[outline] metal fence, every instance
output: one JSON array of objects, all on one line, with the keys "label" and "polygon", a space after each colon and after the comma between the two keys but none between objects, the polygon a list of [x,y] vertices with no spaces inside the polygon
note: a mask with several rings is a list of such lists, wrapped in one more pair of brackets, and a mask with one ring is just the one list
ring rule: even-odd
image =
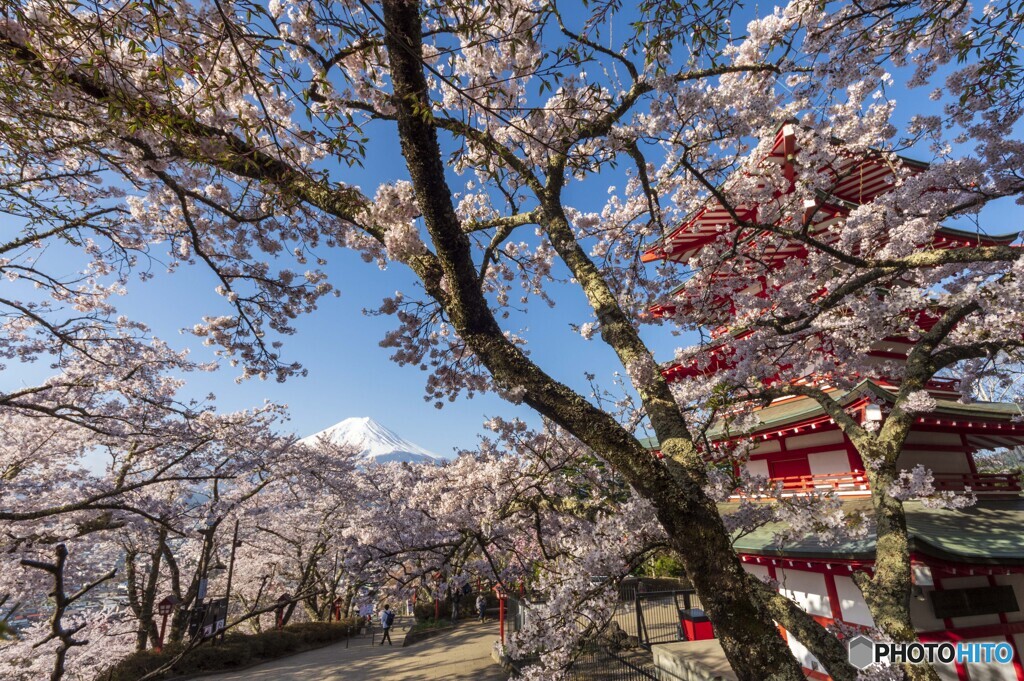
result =
[{"label": "metal fence", "polygon": [[656,669],[653,664],[636,660],[630,661],[606,648],[594,647],[585,650],[575,659],[569,670],[569,676],[572,681],[645,681],[652,679],[658,679]]},{"label": "metal fence", "polygon": [[[703,610],[701,601],[692,589],[646,590],[645,585],[634,583],[620,586],[618,605],[607,630],[577,656],[566,671],[569,681],[644,681],[658,678],[648,650],[655,644],[687,640],[682,623],[682,611]],[[531,615],[529,603],[510,597],[507,601],[506,620],[509,632],[519,632],[527,623]],[[537,655],[513,661],[513,666],[520,670],[539,661]]]},{"label": "metal fence", "polygon": [[[658,680],[656,667],[648,661],[627,658],[599,645],[592,645],[580,652],[565,671],[567,681],[641,681]],[[511,661],[516,671],[520,671],[531,665],[539,662],[539,656],[531,656]]]},{"label": "metal fence", "polygon": [[620,629],[640,645],[648,648],[654,644],[685,640],[685,634],[681,624],[681,611],[703,608],[699,598],[691,588],[667,591],[645,591],[637,590],[632,593],[632,599],[621,601],[613,619]]},{"label": "metal fence", "polygon": [[526,623],[529,616],[529,610],[525,602],[515,597],[510,597],[506,599],[506,605],[505,616],[509,632],[517,632],[522,630]]}]

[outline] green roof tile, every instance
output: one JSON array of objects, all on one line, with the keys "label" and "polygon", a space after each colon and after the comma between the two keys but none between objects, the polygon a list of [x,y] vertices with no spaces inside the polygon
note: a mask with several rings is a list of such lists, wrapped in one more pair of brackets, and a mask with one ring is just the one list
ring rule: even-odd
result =
[{"label": "green roof tile", "polygon": [[[925,508],[920,502],[907,502],[905,506],[912,551],[954,562],[1009,565],[1024,564],[1024,498],[1008,500],[981,500],[973,507],[957,510]],[[734,546],[738,552],[801,558],[872,559],[875,551],[874,538],[825,546],[811,537],[780,546],[775,543],[772,536],[784,526],[773,522],[735,540]],[[848,510],[870,510],[870,500],[862,499],[843,503]],[[720,504],[720,511],[727,514],[735,504]]]}]

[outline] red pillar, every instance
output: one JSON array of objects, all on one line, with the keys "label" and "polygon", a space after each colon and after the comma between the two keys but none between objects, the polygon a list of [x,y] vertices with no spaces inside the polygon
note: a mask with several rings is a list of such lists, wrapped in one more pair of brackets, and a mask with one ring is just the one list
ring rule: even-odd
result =
[{"label": "red pillar", "polygon": [[162,650],[164,644],[165,632],[167,622],[168,614],[162,614],[162,621],[160,629],[159,636],[158,644],[156,648],[158,652]]}]

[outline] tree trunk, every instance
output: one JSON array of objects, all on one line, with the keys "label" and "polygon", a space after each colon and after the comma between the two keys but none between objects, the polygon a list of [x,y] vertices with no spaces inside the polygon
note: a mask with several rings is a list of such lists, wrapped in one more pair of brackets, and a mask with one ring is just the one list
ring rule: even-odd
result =
[{"label": "tree trunk", "polygon": [[[876,554],[872,578],[860,571],[852,576],[864,595],[865,601],[877,627],[898,642],[912,642],[918,640],[910,616],[910,597],[912,585],[909,540],[903,503],[889,493],[899,476],[895,464],[884,463],[875,470],[867,469],[872,491],[872,499],[877,527]],[[937,672],[929,664],[904,664],[904,670],[908,679],[915,681],[940,681]]]},{"label": "tree trunk", "polygon": [[682,510],[667,504],[658,507],[657,515],[670,537],[670,545],[682,555],[686,570],[707,613],[714,625],[716,634],[728,659],[738,678],[744,681],[792,680],[801,681],[806,677],[773,623],[770,613],[752,597],[747,582],[747,575],[733,551],[720,517],[713,503]]},{"label": "tree trunk", "polygon": [[[593,407],[542,372],[509,344],[482,297],[467,239],[455,213],[433,121],[422,61],[422,37],[418,3],[411,0],[384,0],[383,5],[385,31],[402,149],[426,226],[437,251],[441,271],[417,271],[431,295],[446,305],[457,331],[498,380],[512,388],[526,384],[526,401],[602,454],[608,456],[639,491],[653,501],[675,549],[687,555],[687,567],[717,629],[730,663],[742,681],[802,681],[805,676],[765,610],[752,599],[745,582],[745,577],[715,506],[694,482],[681,491],[678,477],[655,465],[635,440],[604,413],[597,424],[590,417]],[[614,441],[623,441],[627,446],[616,453]],[[602,425],[613,437],[602,440]],[[440,283],[441,273],[447,278],[447,292]],[[646,480],[640,471],[655,473]]]}]

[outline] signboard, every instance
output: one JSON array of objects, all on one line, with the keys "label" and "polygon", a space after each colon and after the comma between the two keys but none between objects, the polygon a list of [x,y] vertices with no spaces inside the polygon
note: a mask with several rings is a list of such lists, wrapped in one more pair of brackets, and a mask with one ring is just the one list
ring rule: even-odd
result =
[{"label": "signboard", "polygon": [[929,592],[936,619],[943,619],[1019,611],[1013,587],[1008,585],[934,591]]},{"label": "signboard", "polygon": [[226,627],[227,607],[227,597],[208,601],[197,605],[193,610],[189,621],[188,630],[190,638],[209,639]]},{"label": "signboard", "polygon": [[202,632],[203,639],[211,637],[220,632],[226,628],[226,623],[228,604],[227,598],[212,599],[208,604],[207,611]]}]

